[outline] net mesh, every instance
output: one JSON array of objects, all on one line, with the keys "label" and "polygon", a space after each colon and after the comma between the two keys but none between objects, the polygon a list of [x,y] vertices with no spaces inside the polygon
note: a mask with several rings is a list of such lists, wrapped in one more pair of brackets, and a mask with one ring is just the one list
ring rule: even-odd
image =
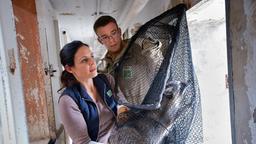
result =
[{"label": "net mesh", "polygon": [[[186,17],[186,10],[185,5],[179,5],[151,20],[142,26],[134,36],[132,37],[124,55],[116,65],[114,75],[116,79],[116,83],[124,94],[128,102],[119,101],[120,103],[131,107],[131,112],[143,115],[145,111],[150,112],[158,109],[166,112],[173,112],[166,109],[172,109],[171,105],[165,109],[162,108],[161,107],[164,94],[167,90],[167,84],[176,81],[186,83],[186,89],[182,95],[182,100],[175,103],[179,104],[177,115],[176,113],[175,118],[167,127],[168,131],[160,135],[165,135],[164,137],[160,136],[158,138],[157,143],[194,144],[203,143],[202,132],[201,106],[199,88],[194,72],[192,60],[190,43]],[[131,114],[127,117],[130,117],[129,127],[138,122],[132,119],[137,115]],[[142,124],[149,125],[146,129],[155,129],[154,124],[150,125],[150,122]],[[125,124],[119,127],[119,130],[127,126]],[[158,120],[162,120],[161,116],[160,114]],[[153,136],[147,135],[148,138]]]}]

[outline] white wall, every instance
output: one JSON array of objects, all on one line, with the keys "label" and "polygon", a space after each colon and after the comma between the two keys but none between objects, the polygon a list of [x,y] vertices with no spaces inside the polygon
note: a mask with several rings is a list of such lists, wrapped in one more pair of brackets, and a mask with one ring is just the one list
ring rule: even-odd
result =
[{"label": "white wall", "polygon": [[[48,106],[52,106],[52,107],[48,108],[54,112],[54,115],[49,115],[54,117],[55,118],[50,118],[51,120],[55,119],[56,127],[57,131],[59,129],[61,124],[58,107],[58,101],[59,95],[57,92],[60,87],[61,87],[60,82],[60,75],[62,71],[61,65],[59,60],[60,42],[59,32],[58,25],[59,24],[55,22],[58,22],[55,10],[52,7],[48,0],[36,0],[37,18],[38,18],[40,39],[41,50],[42,58],[43,56],[44,68],[50,65],[58,72],[55,72],[53,77],[50,77],[49,74],[45,76],[47,100],[48,104]],[[62,136],[59,140],[61,141],[60,139],[64,139]],[[51,113],[50,110],[49,113]]]},{"label": "white wall", "polygon": [[[148,2],[142,11],[133,19],[132,24],[138,23],[142,23],[143,24],[148,21],[157,16],[161,14],[165,11],[166,11],[169,5],[170,1],[171,0],[149,0]],[[134,25],[129,25],[132,26]]]},{"label": "white wall", "polygon": [[[22,85],[21,70],[20,71],[19,52],[17,46],[16,35],[14,20],[19,21],[15,16],[14,18],[12,4],[10,0],[0,0],[0,108],[0,112],[1,122],[2,126],[0,130],[3,135],[2,140],[4,144],[28,144],[28,134],[27,130],[25,110],[24,101],[24,97]],[[12,73],[10,70],[11,67],[14,71]],[[17,36],[22,37],[21,35],[17,35]]]},{"label": "white wall", "polygon": [[197,75],[200,88],[201,95],[202,113],[203,127],[204,143],[209,144],[231,144],[231,134],[230,115],[229,98],[228,89],[226,86],[225,76],[227,73],[227,59],[226,36],[225,9],[225,5],[224,0],[203,0],[191,9],[187,11],[187,15],[192,51],[192,55],[196,73]]},{"label": "white wall", "polygon": [[[170,0],[149,0],[143,9],[137,16],[133,18],[129,25],[129,30],[130,30],[137,26],[136,25],[137,23],[142,24],[161,14],[165,11],[167,10],[170,5]],[[129,33],[129,36],[133,34]]]}]

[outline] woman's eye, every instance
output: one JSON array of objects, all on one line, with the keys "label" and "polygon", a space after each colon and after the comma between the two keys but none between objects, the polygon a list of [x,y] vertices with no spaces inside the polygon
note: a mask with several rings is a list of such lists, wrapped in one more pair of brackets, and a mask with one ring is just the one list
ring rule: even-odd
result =
[{"label": "woman's eye", "polygon": [[88,61],[88,59],[84,59],[80,62],[84,62],[83,63]]}]

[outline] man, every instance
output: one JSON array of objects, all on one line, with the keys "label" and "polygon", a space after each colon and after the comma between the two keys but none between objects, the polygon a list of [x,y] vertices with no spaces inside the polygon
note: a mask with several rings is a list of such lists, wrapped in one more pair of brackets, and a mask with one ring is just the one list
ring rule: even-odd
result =
[{"label": "man", "polygon": [[107,52],[105,56],[101,61],[98,66],[98,71],[104,73],[109,73],[113,74],[113,68],[114,64],[118,62],[120,58],[123,54],[128,43],[128,40],[122,40],[122,36],[121,38],[122,33],[120,28],[118,26],[116,21],[113,17],[109,16],[103,16],[96,20],[96,21],[94,24],[94,30],[98,37],[98,41],[107,48]]},{"label": "man", "polygon": [[[97,19],[94,25],[94,31],[98,37],[98,41],[107,48],[107,52],[105,56],[98,65],[98,71],[101,73],[109,73],[114,76],[118,76],[118,85],[125,96],[128,102],[132,104],[141,104],[149,88],[153,78],[154,72],[148,72],[151,70],[155,70],[151,68],[157,66],[153,66],[154,61],[157,62],[157,60],[151,60],[157,56],[153,56],[150,49],[158,49],[161,45],[160,41],[157,41],[150,38],[143,38],[139,43],[135,42],[132,45],[128,53],[126,53],[121,69],[116,74],[118,75],[113,75],[116,63],[118,63],[120,59],[123,55],[128,45],[129,40],[122,40],[121,34],[122,36],[121,30],[118,26],[116,21],[113,17],[109,16],[102,16]],[[162,60],[159,56],[158,60]],[[147,64],[151,62],[151,65]]]}]

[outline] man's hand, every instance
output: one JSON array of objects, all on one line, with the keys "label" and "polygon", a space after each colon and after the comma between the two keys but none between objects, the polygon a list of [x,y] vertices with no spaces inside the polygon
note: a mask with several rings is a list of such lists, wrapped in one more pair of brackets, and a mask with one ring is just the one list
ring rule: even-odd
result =
[{"label": "man's hand", "polygon": [[126,112],[130,109],[129,108],[123,105],[120,105],[119,104],[117,113],[118,115],[124,112]]}]

